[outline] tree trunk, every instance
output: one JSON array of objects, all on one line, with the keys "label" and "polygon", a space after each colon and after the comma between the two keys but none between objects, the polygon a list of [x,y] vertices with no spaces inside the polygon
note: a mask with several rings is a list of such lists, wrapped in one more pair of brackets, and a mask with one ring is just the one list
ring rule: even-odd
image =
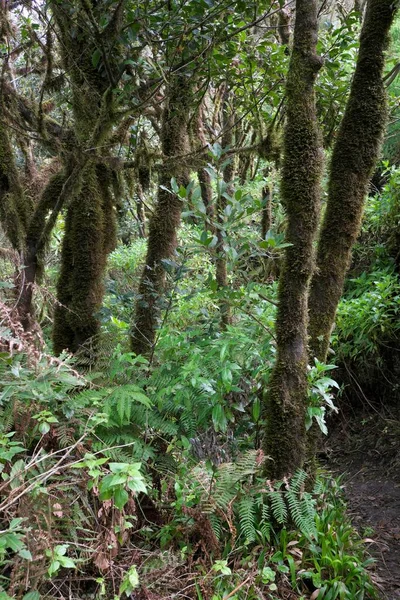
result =
[{"label": "tree trunk", "polygon": [[[217,196],[216,209],[216,234],[217,240],[216,247],[216,279],[220,296],[219,304],[221,317],[221,323],[223,329],[232,322],[230,306],[225,293],[228,287],[227,267],[226,254],[224,247],[225,227],[225,217],[226,199],[220,191]],[[225,150],[233,146],[234,113],[230,105],[231,95],[227,84],[223,96],[222,109],[222,120],[223,134],[221,140],[222,148]],[[230,197],[233,193],[234,165],[234,156],[223,169],[223,178],[225,191]]]},{"label": "tree trunk", "polygon": [[359,233],[364,202],[369,182],[378,158],[386,122],[386,95],[382,77],[384,65],[384,54],[388,41],[388,33],[393,20],[395,10],[393,0],[369,0],[367,7],[360,39],[360,46],[356,68],[351,87],[350,94],[331,159],[327,206],[319,239],[317,255],[317,267],[312,280],[309,303],[310,319],[309,329],[310,339],[310,354],[323,362],[326,358],[337,307],[343,290],[344,280],[350,261],[352,247]]},{"label": "tree trunk", "polygon": [[190,90],[185,74],[172,77],[167,92],[167,104],[163,112],[161,137],[163,153],[166,159],[163,169],[160,174],[157,204],[150,220],[146,261],[139,286],[139,296],[136,303],[131,342],[132,351],[138,354],[150,355],[154,347],[165,283],[165,269],[162,261],[173,258],[177,244],[177,230],[180,223],[182,208],[182,201],[180,197],[170,191],[171,185],[171,178],[175,177],[177,184],[187,186],[189,179],[189,170],[183,159],[175,161],[167,160],[176,155],[183,155],[189,152],[188,123],[188,116],[190,104]]},{"label": "tree trunk", "polygon": [[65,349],[75,353],[90,339],[98,334],[100,325],[96,314],[101,306],[103,295],[103,278],[108,254],[114,246],[116,236],[111,181],[105,166],[98,166],[91,160],[81,174],[81,189],[72,200],[67,213],[62,250],[61,268],[57,288],[58,303],[55,310],[53,336],[54,353],[58,354]]},{"label": "tree trunk", "polygon": [[[201,197],[206,211],[205,228],[215,234],[214,217],[213,192],[212,187],[211,177],[206,168],[199,168],[197,174],[201,192]],[[207,141],[204,130],[204,113],[203,106],[200,104],[196,123],[194,129],[194,133],[199,143],[200,149],[206,147]]]},{"label": "tree trunk", "polygon": [[[261,226],[261,234],[262,240],[265,240],[268,232],[271,228],[272,222],[272,185],[269,183],[263,187],[262,194],[262,203]],[[269,168],[266,173],[269,174]]]},{"label": "tree trunk", "polygon": [[318,223],[320,200],[320,183],[322,168],[322,154],[320,134],[316,114],[314,83],[322,62],[316,54],[317,32],[317,0],[297,0],[293,48],[286,86],[287,108],[287,119],[284,137],[284,158],[282,174],[281,192],[288,216],[287,241],[291,246],[287,248],[282,272],[280,277],[278,294],[279,304],[276,324],[277,356],[265,399],[265,413],[267,421],[263,445],[265,453],[271,460],[267,460],[267,475],[272,478],[280,478],[293,472],[302,465],[305,455],[306,440],[305,429],[305,412],[307,396],[307,295],[313,267],[313,245]]},{"label": "tree trunk", "polygon": [[[93,11],[97,4],[93,2],[72,2],[65,4],[51,2],[52,10],[61,46],[61,55],[63,67],[69,74],[71,85],[71,103],[74,119],[73,135],[75,142],[75,149],[71,143],[70,153],[66,154],[65,163],[73,162],[79,166],[79,177],[76,188],[70,195],[63,242],[60,274],[57,286],[57,304],[54,317],[53,340],[56,355],[65,349],[74,352],[99,333],[100,325],[97,314],[103,298],[103,282],[107,256],[115,244],[115,215],[112,192],[112,179],[110,169],[99,161],[98,153],[107,154],[105,141],[111,134],[115,119],[115,98],[107,69],[101,70],[94,66],[92,56],[97,49],[96,40],[86,32],[91,30],[91,20],[95,18]],[[107,58],[116,69],[118,51]]]}]

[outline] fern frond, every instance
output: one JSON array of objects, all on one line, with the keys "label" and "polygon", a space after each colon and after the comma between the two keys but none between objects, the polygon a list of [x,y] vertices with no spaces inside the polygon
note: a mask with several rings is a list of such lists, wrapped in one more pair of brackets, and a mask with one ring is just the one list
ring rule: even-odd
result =
[{"label": "fern frond", "polygon": [[254,542],[256,539],[255,516],[255,502],[253,497],[249,496],[241,499],[238,506],[239,520],[240,531],[244,534],[247,542]]},{"label": "fern frond", "polygon": [[209,514],[209,519],[213,530],[218,540],[221,540],[222,534],[222,522],[220,517],[214,513]]},{"label": "fern frond", "polygon": [[287,508],[283,497],[281,491],[276,490],[268,492],[271,505],[272,515],[275,520],[281,525],[285,524],[287,520]]}]

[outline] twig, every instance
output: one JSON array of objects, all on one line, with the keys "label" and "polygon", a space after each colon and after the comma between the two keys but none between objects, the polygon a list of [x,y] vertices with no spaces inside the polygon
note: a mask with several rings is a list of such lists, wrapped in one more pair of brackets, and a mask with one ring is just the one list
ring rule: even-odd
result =
[{"label": "twig", "polygon": [[241,583],[235,588],[227,595],[223,597],[223,600],[227,600],[230,598],[240,589],[247,583],[250,581],[251,577],[249,576]]}]

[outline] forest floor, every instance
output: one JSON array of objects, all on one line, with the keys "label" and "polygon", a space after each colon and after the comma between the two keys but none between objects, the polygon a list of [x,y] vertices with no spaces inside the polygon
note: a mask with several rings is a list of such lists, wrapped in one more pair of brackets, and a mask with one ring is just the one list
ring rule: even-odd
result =
[{"label": "forest floor", "polygon": [[358,414],[347,420],[343,415],[335,425],[326,445],[329,469],[336,474],[343,474],[343,483],[348,503],[348,511],[361,536],[366,540],[369,552],[376,561],[373,579],[380,592],[381,598],[385,600],[400,600],[400,419],[390,414],[383,415],[377,411],[364,418]]}]

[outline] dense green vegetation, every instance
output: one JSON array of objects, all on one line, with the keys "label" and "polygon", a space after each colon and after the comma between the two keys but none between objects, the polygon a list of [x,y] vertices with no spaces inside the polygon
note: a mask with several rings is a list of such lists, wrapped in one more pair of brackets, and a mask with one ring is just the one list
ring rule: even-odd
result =
[{"label": "dense green vegetation", "polygon": [[390,407],[393,430],[399,421],[398,407],[400,282],[398,88],[400,26],[396,2],[371,0],[364,3],[201,0],[133,3],[129,0],[49,0],[0,2],[0,600],[80,599],[311,600],[358,600],[378,598],[372,558],[347,513],[342,477],[331,474],[321,451],[339,412],[369,413],[359,398],[372,398],[374,415]]}]

